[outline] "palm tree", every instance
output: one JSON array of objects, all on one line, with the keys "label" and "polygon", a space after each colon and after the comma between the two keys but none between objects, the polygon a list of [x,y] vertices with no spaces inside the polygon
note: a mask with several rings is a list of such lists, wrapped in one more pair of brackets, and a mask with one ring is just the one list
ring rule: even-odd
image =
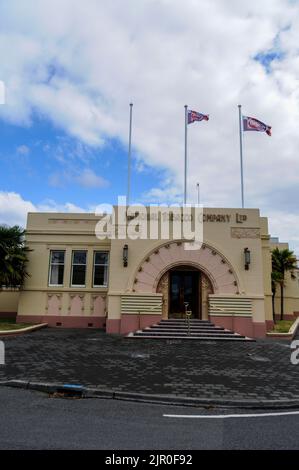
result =
[{"label": "palm tree", "polygon": [[293,251],[286,249],[279,250],[279,248],[275,248],[272,252],[272,271],[273,275],[272,280],[280,285],[281,299],[281,310],[280,319],[283,320],[284,310],[284,296],[285,278],[285,274],[292,271],[297,268],[297,261]]},{"label": "palm tree", "polygon": [[275,297],[277,289],[277,284],[280,284],[282,280],[281,278],[281,274],[280,273],[276,271],[272,271],[271,274],[271,281],[272,299],[272,312],[274,324],[276,322],[275,315]]},{"label": "palm tree", "polygon": [[30,250],[25,245],[25,231],[18,226],[9,227],[5,225],[0,225],[0,289],[4,287],[11,287],[16,288],[22,286],[25,280],[29,275],[26,269],[26,264],[28,260],[27,254]]}]

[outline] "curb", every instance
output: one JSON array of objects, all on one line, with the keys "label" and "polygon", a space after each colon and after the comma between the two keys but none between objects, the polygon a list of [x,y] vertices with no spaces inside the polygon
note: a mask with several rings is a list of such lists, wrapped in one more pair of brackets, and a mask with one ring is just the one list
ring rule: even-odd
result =
[{"label": "curb", "polygon": [[132,392],[124,392],[86,387],[79,385],[52,383],[40,383],[21,380],[11,380],[7,381],[0,381],[0,386],[3,386],[22,389],[44,392],[45,393],[63,393],[70,396],[74,393],[81,398],[92,398],[109,399],[147,403],[181,406],[226,407],[232,408],[269,409],[282,409],[299,408],[299,398],[284,400],[254,400],[250,399],[246,400],[234,399],[208,398],[199,398],[182,396],[166,395],[145,394]]},{"label": "curb", "polygon": [[29,333],[40,329],[48,327],[48,323],[43,323],[41,324],[35,325],[19,329],[12,330],[0,331],[0,337],[13,336],[21,335],[25,333]]}]

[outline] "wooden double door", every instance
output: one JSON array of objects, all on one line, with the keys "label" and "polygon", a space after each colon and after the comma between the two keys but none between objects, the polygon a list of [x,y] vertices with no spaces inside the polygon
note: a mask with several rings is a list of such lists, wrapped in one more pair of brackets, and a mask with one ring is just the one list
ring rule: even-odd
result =
[{"label": "wooden double door", "polygon": [[192,318],[200,318],[201,310],[199,307],[200,285],[200,272],[195,270],[176,269],[171,271],[170,270],[169,287],[169,318],[184,318],[185,314],[185,305],[188,304],[188,310],[192,310]]}]

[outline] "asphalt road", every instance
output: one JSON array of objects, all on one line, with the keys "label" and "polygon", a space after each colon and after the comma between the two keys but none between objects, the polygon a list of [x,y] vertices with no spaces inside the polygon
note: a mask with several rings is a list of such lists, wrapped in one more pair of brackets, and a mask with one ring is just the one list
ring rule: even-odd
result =
[{"label": "asphalt road", "polygon": [[[243,413],[262,413],[255,410],[246,411],[181,407],[136,403],[115,400],[50,398],[45,394],[25,390],[0,387],[0,449],[71,449],[137,450],[146,449],[152,450],[231,449],[299,449],[299,414],[261,417],[213,418],[192,418],[166,417],[165,414],[207,416]],[[278,409],[271,412],[277,413]]]}]

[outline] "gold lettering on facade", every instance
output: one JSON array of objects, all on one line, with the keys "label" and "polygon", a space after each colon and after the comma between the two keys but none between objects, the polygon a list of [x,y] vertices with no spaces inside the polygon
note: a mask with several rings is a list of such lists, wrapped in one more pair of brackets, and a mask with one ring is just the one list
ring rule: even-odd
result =
[{"label": "gold lettering on facade", "polygon": [[[161,220],[166,221],[171,221],[192,222],[194,219],[192,214],[182,214],[174,213],[171,211],[163,211],[160,215]],[[229,214],[206,213],[202,215],[202,222],[223,223],[228,223],[232,222],[233,215]],[[153,220],[158,221],[159,219],[159,214],[155,213],[148,213],[145,215],[137,212],[133,215],[126,216],[128,220],[131,220],[137,218],[141,220],[147,219],[149,221]],[[247,214],[243,214],[235,213],[235,223],[242,224],[248,220]]]},{"label": "gold lettering on facade", "polygon": [[203,222],[212,222],[229,223],[231,220],[231,215],[227,214],[204,214],[203,217]]},{"label": "gold lettering on facade", "polygon": [[242,223],[247,221],[247,215],[236,213],[236,223]]}]

